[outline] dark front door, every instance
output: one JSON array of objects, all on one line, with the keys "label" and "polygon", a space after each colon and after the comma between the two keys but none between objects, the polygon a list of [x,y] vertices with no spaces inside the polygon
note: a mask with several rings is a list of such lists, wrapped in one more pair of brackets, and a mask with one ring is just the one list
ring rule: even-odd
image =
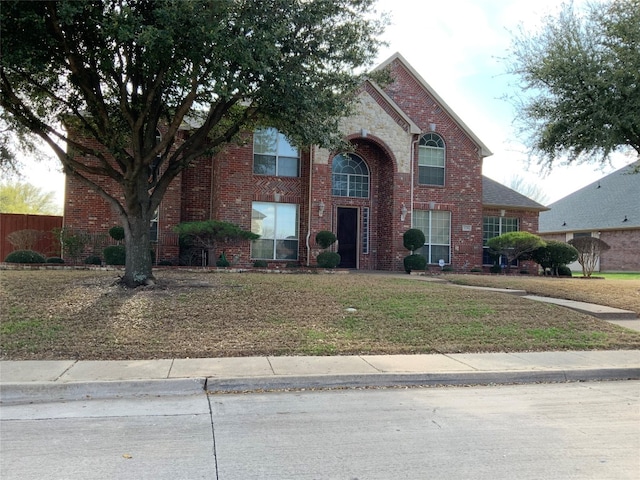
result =
[{"label": "dark front door", "polygon": [[358,210],[355,208],[343,208],[337,207],[337,228],[338,252],[341,258],[340,268],[357,268],[357,252]]}]

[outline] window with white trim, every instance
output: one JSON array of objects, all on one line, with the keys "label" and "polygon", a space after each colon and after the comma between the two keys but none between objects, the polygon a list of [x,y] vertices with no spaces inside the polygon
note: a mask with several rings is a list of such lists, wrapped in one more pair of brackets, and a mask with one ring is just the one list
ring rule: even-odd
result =
[{"label": "window with white trim", "polygon": [[254,174],[290,177],[298,177],[300,169],[299,153],[297,148],[291,145],[287,138],[275,128],[258,129],[254,133],[254,161],[253,170]]},{"label": "window with white trim", "polygon": [[332,195],[346,197],[369,198],[369,168],[363,159],[357,155],[349,153],[343,153],[334,157],[332,163]]},{"label": "window with white trim", "polygon": [[[519,219],[511,217],[483,217],[483,265],[494,265],[494,260],[490,254],[487,244],[488,240],[506,233],[519,231]],[[502,264],[502,259],[500,259],[500,264]]]},{"label": "window with white trim", "polygon": [[252,241],[251,248],[251,257],[255,259],[276,260],[298,260],[298,206],[293,204],[262,202],[252,202],[252,209],[251,232],[261,235],[259,239]]},{"label": "window with white trim", "polygon": [[444,186],[445,180],[445,145],[443,139],[438,135],[434,133],[427,133],[420,140],[418,150],[418,184],[427,185]]},{"label": "window with white trim", "polygon": [[413,227],[421,230],[425,236],[425,243],[421,250],[417,252],[425,256],[429,264],[438,264],[441,259],[447,264],[451,264],[450,251],[450,243],[451,236],[450,232],[451,226],[451,214],[449,211],[419,210],[414,210],[413,215]]}]

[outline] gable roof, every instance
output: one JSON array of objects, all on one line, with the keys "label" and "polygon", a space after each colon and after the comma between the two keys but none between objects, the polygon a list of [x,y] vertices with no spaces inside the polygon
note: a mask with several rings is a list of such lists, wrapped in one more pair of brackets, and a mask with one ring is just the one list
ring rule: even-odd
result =
[{"label": "gable roof", "polygon": [[633,174],[634,169],[640,168],[640,160],[620,169],[585,187],[549,205],[550,210],[541,214],[539,221],[539,232],[565,232],[619,229],[640,228],[640,172]]},{"label": "gable roof", "polygon": [[479,138],[446,103],[437,93],[422,77],[407,61],[400,53],[397,52],[377,67],[375,70],[383,70],[396,60],[402,64],[405,69],[409,72],[422,87],[441,107],[458,125],[461,129],[479,148],[480,153],[482,157],[487,157],[493,154],[489,149]]},{"label": "gable roof", "polygon": [[482,177],[483,193],[482,197],[483,201],[483,206],[487,207],[517,209],[536,210],[541,211],[548,210],[548,208],[510,188],[503,185],[485,176]]}]

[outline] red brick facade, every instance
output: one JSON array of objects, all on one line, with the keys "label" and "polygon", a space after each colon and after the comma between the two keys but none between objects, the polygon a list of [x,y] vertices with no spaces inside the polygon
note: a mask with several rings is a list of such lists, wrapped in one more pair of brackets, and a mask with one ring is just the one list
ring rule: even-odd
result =
[{"label": "red brick facade", "polygon": [[[181,222],[214,219],[232,222],[247,230],[252,226],[252,202],[271,202],[297,205],[298,211],[298,253],[296,262],[302,265],[315,265],[315,259],[320,250],[313,239],[320,230],[338,231],[342,217],[355,219],[355,268],[366,270],[403,270],[402,259],[410,253],[403,247],[402,234],[411,227],[415,211],[450,212],[450,267],[459,272],[482,267],[483,239],[483,216],[490,213],[483,211],[482,172],[483,157],[491,154],[486,148],[400,56],[396,55],[383,65],[391,70],[394,81],[383,90],[370,83],[364,84],[360,97],[363,106],[358,114],[344,120],[343,133],[355,147],[354,153],[364,160],[369,170],[369,193],[367,198],[332,195],[332,179],[331,162],[335,154],[315,147],[304,149],[300,154],[300,177],[283,177],[253,174],[253,148],[251,140],[241,145],[230,145],[214,158],[202,157],[174,180],[160,207],[158,243],[155,247],[157,260],[179,261],[178,241],[172,227]],[[66,187],[65,224],[79,229],[106,231],[119,222],[105,201],[69,176]],[[422,134],[429,132],[439,135],[445,142],[444,186],[421,185],[418,181],[418,142]],[[221,246],[229,260],[239,267],[249,267],[254,263],[249,242],[232,246]],[[507,213],[520,219],[521,229],[537,233],[539,211],[512,211]],[[269,260],[271,266],[290,264],[291,259],[284,261]]]}]

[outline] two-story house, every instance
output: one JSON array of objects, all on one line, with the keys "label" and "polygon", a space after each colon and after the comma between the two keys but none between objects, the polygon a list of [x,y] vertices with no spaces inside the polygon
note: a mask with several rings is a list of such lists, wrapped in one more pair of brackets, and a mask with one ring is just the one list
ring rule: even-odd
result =
[{"label": "two-story house", "polygon": [[[214,157],[201,158],[174,180],[161,205],[151,228],[157,261],[168,260],[177,265],[181,251],[173,226],[181,222],[212,219],[228,221],[260,234],[259,240],[223,247],[227,257],[240,267],[251,267],[256,260],[265,260],[272,266],[294,263],[312,266],[320,249],[314,241],[317,232],[329,229],[339,238],[335,248],[341,256],[341,267],[364,270],[403,270],[402,259],[410,253],[403,247],[402,234],[411,227],[422,229],[427,240],[421,251],[433,267],[443,263],[456,271],[469,271],[492,263],[483,247],[489,238],[515,229],[537,233],[539,214],[545,207],[482,175],[483,159],[492,153],[399,53],[395,54],[377,68],[390,70],[392,82],[383,88],[372,81],[366,81],[359,92],[357,112],[341,120],[343,135],[355,147],[349,153],[333,152],[313,146],[301,150],[290,144],[286,137],[273,128],[258,128],[246,145],[231,144]],[[69,177],[66,184],[65,226],[90,232],[107,231],[118,220],[99,196]]]}]

